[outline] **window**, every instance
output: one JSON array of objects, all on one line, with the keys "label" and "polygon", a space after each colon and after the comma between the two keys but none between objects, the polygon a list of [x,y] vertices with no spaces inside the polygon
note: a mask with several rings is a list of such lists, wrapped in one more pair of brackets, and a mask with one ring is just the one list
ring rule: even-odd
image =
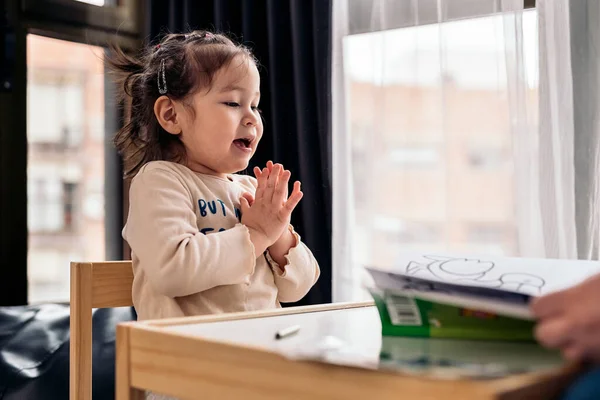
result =
[{"label": "window", "polygon": [[70,230],[74,229],[74,215],[78,215],[78,211],[75,204],[78,184],[69,182],[63,182],[63,197],[62,201],[63,207],[63,219],[64,225],[66,229]]},{"label": "window", "polygon": [[49,175],[48,179],[38,176],[32,176],[29,180],[28,188],[29,198],[28,206],[29,226],[30,233],[54,233],[63,231],[66,227],[64,217],[62,182]]},{"label": "window", "polygon": [[53,147],[58,148],[75,147],[80,144],[83,137],[84,98],[83,98],[85,87],[84,78],[79,72],[71,73],[67,71],[60,71],[52,70],[46,71],[42,68],[34,67],[30,73],[30,80],[28,86],[28,110],[32,111],[28,115],[28,142],[34,146]]},{"label": "window", "polygon": [[[356,11],[362,2],[350,2],[349,22],[351,34],[344,38],[343,49],[347,119],[353,150],[351,161],[355,191],[354,218],[361,243],[353,247],[361,249],[357,257],[361,265],[392,266],[399,251],[424,250],[479,252],[500,255],[515,255],[517,242],[513,145],[508,87],[510,73],[507,69],[507,43],[504,34],[504,16],[478,6],[486,2],[446,1],[446,22],[436,24],[434,2],[419,2],[424,11],[418,24],[392,23],[394,13],[402,14],[411,1],[389,2],[380,29],[369,29],[370,19],[367,8],[360,13]],[[537,17],[535,9],[523,13],[527,108],[537,108]],[[466,18],[459,5],[480,16]],[[536,121],[532,121],[532,129],[536,129]]]},{"label": "window", "polygon": [[69,301],[69,262],[75,260],[112,260],[126,257],[120,235],[124,215],[123,200],[124,191],[120,158],[108,139],[122,126],[122,116],[114,98],[115,85],[104,75],[103,58],[106,44],[116,43],[127,52],[135,52],[142,43],[141,37],[143,13],[141,0],[20,0],[0,2],[0,14],[8,19],[0,58],[0,109],[2,113],[0,124],[0,238],[0,254],[11,261],[12,268],[4,268],[0,274],[0,307],[42,302]]},{"label": "window", "polygon": [[104,74],[102,62],[103,48],[44,37],[29,34],[27,38],[28,63],[27,110],[28,163],[27,167],[29,248],[28,253],[29,302],[64,301],[69,299],[69,262],[75,260],[105,260],[105,248],[104,172],[105,168],[104,131],[105,104],[104,99]]}]

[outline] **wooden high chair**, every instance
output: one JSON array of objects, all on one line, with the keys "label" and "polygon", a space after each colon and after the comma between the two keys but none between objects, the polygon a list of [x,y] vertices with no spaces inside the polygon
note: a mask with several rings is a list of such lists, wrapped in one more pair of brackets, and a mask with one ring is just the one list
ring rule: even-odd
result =
[{"label": "wooden high chair", "polygon": [[124,307],[133,305],[132,296],[133,271],[131,261],[111,261],[109,262],[72,262],[70,268],[70,385],[69,396],[70,400],[91,400],[92,394],[92,308]]}]

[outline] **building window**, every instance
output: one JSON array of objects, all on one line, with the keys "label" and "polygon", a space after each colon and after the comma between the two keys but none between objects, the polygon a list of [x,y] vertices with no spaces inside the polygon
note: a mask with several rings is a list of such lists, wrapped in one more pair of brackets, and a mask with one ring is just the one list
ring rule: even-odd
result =
[{"label": "building window", "polygon": [[65,230],[64,216],[62,182],[56,179],[30,179],[28,187],[29,228],[29,232],[46,233],[59,232]]},{"label": "building window", "polygon": [[66,230],[72,230],[74,226],[74,215],[76,215],[75,203],[76,201],[77,183],[67,182],[63,182],[63,207],[64,225]]},{"label": "building window", "polygon": [[28,138],[30,145],[36,145],[51,148],[61,149],[69,147],[77,147],[83,138],[84,97],[83,99],[84,88],[82,77],[77,74],[67,74],[67,76],[60,76],[41,70],[36,70],[31,74],[36,76],[33,81],[29,83],[28,88]]}]

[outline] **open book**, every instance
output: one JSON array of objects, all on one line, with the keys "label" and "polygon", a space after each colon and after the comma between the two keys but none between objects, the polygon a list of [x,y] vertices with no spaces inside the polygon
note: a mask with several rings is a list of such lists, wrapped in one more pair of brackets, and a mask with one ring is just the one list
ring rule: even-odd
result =
[{"label": "open book", "polygon": [[503,340],[533,340],[533,318],[528,308],[532,297],[567,288],[581,282],[587,278],[600,272],[600,262],[593,261],[473,256],[442,254],[403,253],[396,267],[391,269],[371,267],[366,268],[372,277],[374,284],[368,287],[377,305],[382,322],[383,335],[398,336],[438,337]]}]

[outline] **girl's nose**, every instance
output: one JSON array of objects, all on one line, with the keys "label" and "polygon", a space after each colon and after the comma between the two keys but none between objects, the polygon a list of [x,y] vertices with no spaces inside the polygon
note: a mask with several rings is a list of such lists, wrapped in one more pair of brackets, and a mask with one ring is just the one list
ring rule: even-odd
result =
[{"label": "girl's nose", "polygon": [[251,126],[256,126],[258,123],[258,118],[259,118],[254,111],[251,111],[246,114],[246,115],[243,122],[244,126],[253,127]]}]

